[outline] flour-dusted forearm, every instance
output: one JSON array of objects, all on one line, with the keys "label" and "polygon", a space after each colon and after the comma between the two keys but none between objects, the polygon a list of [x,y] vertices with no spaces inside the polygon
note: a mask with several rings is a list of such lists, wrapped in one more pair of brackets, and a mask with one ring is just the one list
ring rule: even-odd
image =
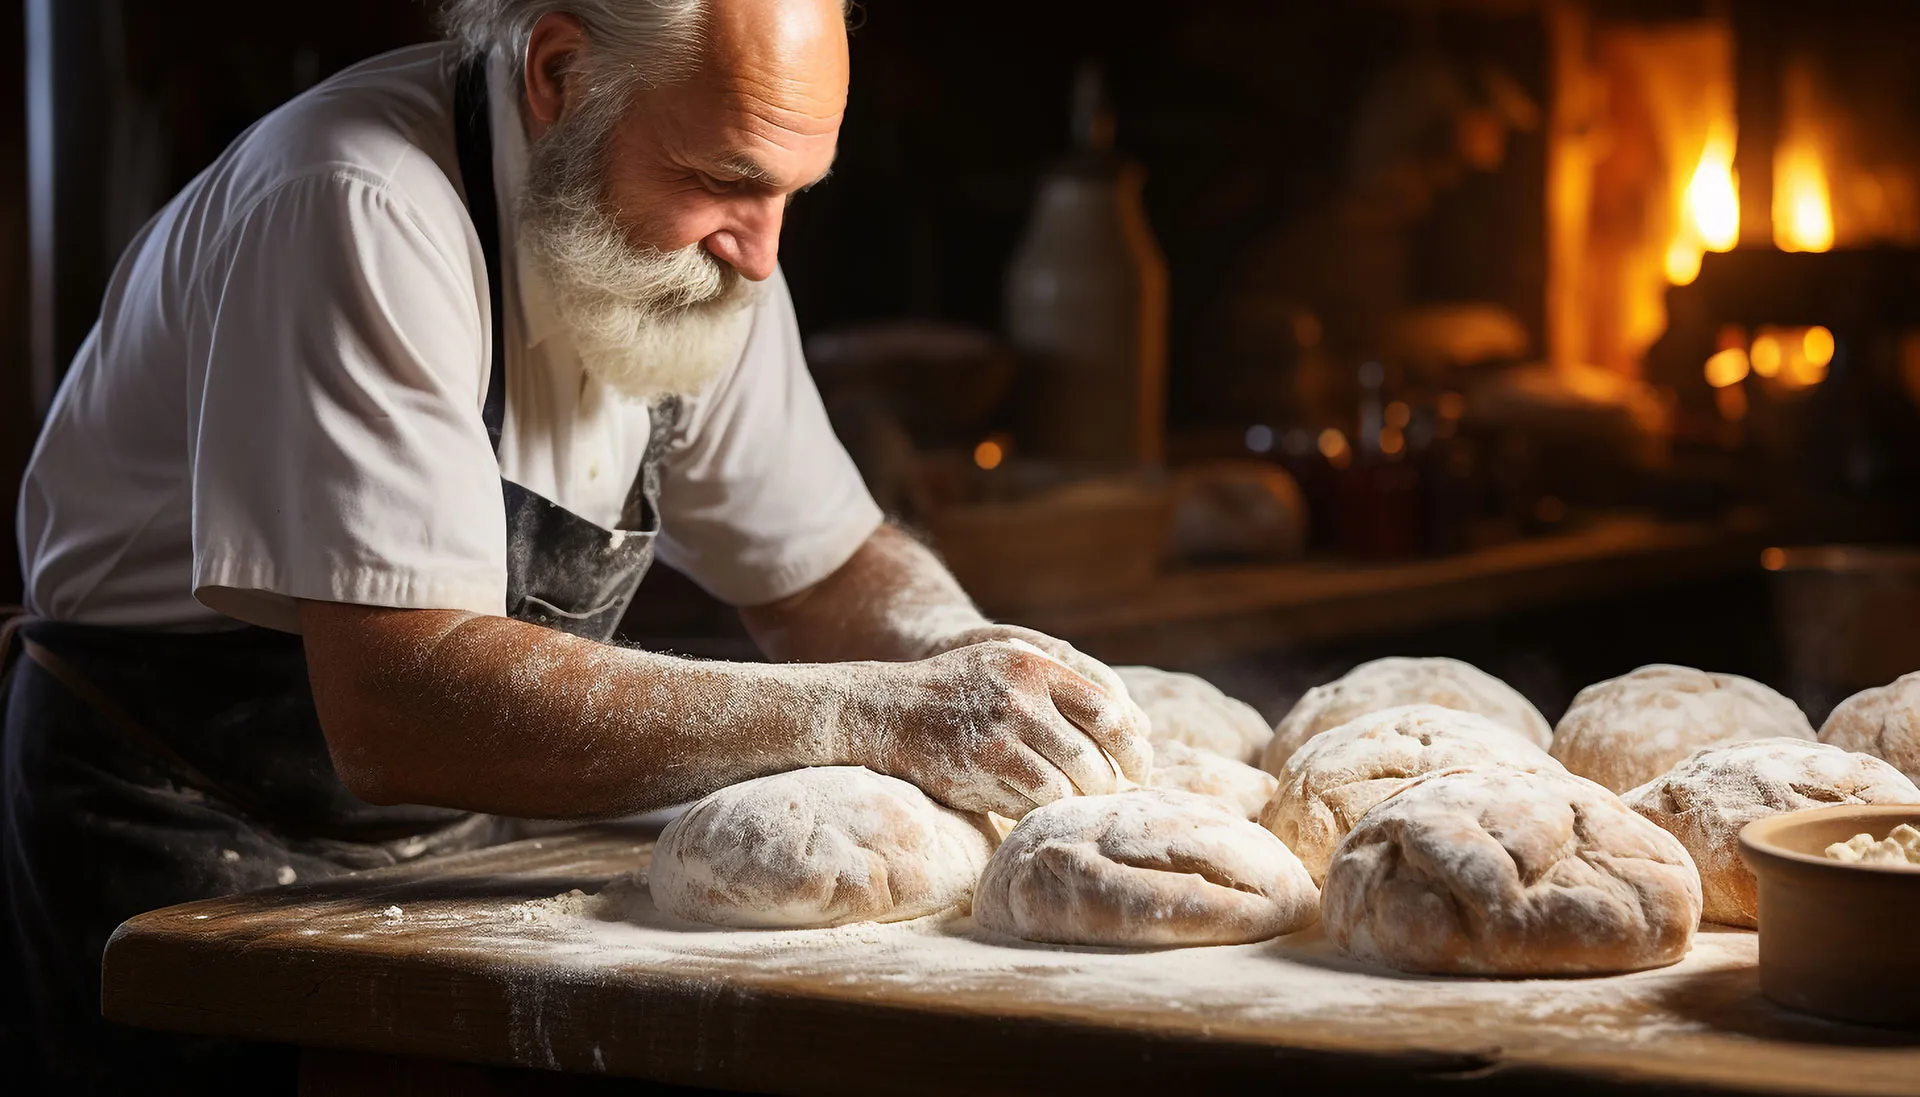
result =
[{"label": "flour-dusted forearm", "polygon": [[[1120,724],[1146,728],[1147,718],[1130,699],[1124,685],[1110,668],[1055,637],[1019,626],[992,622],[979,611],[935,553],[894,526],[883,524],[845,564],[815,586],[775,604],[742,609],[742,618],[766,655],[778,660],[919,660],[992,642],[1018,641],[1036,648],[1099,688]],[[1122,735],[1102,744],[1126,777],[1144,784],[1151,766],[1151,752],[1143,738]]]},{"label": "flour-dusted forearm", "polygon": [[949,806],[1015,815],[1065,795],[1110,791],[1116,782],[1104,755],[1133,760],[1145,751],[1145,719],[1052,657],[1017,643],[980,643],[922,661],[771,665],[694,661],[592,642],[505,618],[435,610],[403,610],[305,601],[300,607],[316,704],[339,774],[353,792],[376,803],[415,802],[527,817],[605,817],[683,802],[745,779],[811,765],[859,764],[910,781]]},{"label": "flour-dusted forearm", "polygon": [[815,585],[780,602],[741,609],[742,618],[757,643],[770,658],[783,661],[916,660],[947,649],[955,638],[989,624],[936,554],[894,525],[881,525],[843,566]]}]

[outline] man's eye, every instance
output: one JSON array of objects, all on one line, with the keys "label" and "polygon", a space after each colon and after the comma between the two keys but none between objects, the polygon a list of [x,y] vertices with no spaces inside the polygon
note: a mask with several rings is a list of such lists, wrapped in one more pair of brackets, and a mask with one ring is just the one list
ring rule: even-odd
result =
[{"label": "man's eye", "polygon": [[710,192],[719,195],[731,194],[738,189],[741,182],[739,179],[724,179],[703,174],[698,176],[703,187]]}]

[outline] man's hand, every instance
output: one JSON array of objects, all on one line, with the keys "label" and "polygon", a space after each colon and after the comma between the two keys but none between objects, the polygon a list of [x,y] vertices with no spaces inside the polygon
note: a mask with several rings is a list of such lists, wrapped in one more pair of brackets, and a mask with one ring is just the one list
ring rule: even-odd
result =
[{"label": "man's hand", "polygon": [[964,810],[991,811],[1016,819],[1038,805],[1076,794],[1115,792],[1120,776],[1143,783],[1152,765],[1146,718],[1123,694],[1115,696],[1033,644],[999,640],[970,645],[912,664],[868,665],[869,671],[886,675],[852,733],[856,761],[913,783],[938,800]]},{"label": "man's hand", "polygon": [[[1130,694],[1120,677],[1107,665],[1086,655],[1066,642],[1036,630],[1014,625],[992,623],[966,629],[940,644],[936,650],[943,652],[974,644],[1000,640],[1017,640],[1038,648],[1088,679],[1124,704],[1132,706]],[[1141,719],[1144,726],[1145,718],[1143,713]]]}]

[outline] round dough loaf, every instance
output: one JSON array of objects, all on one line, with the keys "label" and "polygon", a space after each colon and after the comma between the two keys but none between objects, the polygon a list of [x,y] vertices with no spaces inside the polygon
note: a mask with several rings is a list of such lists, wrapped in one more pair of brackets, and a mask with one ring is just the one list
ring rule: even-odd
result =
[{"label": "round dough loaf", "polygon": [[1476,713],[1522,733],[1544,748],[1553,734],[1550,724],[1525,698],[1507,684],[1469,664],[1454,659],[1389,657],[1361,664],[1336,681],[1309,689],[1282,719],[1260,762],[1261,768],[1276,774],[1292,754],[1317,734],[1381,709],[1417,704],[1429,704]]},{"label": "round dough loaf", "polygon": [[1920,789],[1891,765],[1877,758],[1795,738],[1772,738],[1705,748],[1687,757],[1669,772],[1623,795],[1626,805],[1675,836],[1685,846],[1700,872],[1706,921],[1753,928],[1757,926],[1757,884],[1740,855],[1737,837],[1741,828],[1753,820],[1780,813],[1837,804],[1920,804]]},{"label": "round dough loaf", "polygon": [[1818,733],[1819,740],[1846,750],[1864,752],[1890,763],[1913,781],[1920,782],[1920,671],[1901,676],[1889,685],[1867,689],[1843,701],[1829,716]]},{"label": "round dough loaf", "polygon": [[940,806],[912,784],[858,767],[818,767],[764,777],[719,790],[700,801],[666,827],[655,848],[648,881],[653,900],[662,911],[687,920],[744,928],[820,928],[860,921],[897,921],[921,916],[965,903],[994,848],[993,833],[984,819]]},{"label": "round dough loaf", "polygon": [[1150,741],[1157,747],[1165,743],[1176,742],[1249,764],[1257,760],[1273,734],[1265,719],[1254,707],[1228,696],[1206,680],[1195,675],[1144,666],[1114,667],[1133,699],[1150,719]]},{"label": "round dough loaf", "polygon": [[1064,944],[1150,947],[1246,943],[1289,933],[1311,924],[1318,913],[1318,892],[1298,859],[1274,836],[1211,798],[1170,789],[1144,789],[1124,793],[1059,800],[1034,810],[1019,823],[987,865],[974,900],[974,917],[983,928],[1029,940]]},{"label": "round dough loaf", "polygon": [[1685,849],[1673,836],[1627,809],[1616,796],[1596,784],[1560,771],[1525,772],[1505,767],[1487,767],[1434,775],[1411,784],[1361,818],[1338,850],[1327,875],[1323,912],[1328,934],[1339,949],[1356,958],[1410,972],[1515,976],[1596,974],[1659,967],[1679,960],[1689,947],[1701,910],[1700,879]]},{"label": "round dough loaf", "polygon": [[1276,792],[1261,811],[1258,819],[1299,857],[1317,883],[1323,882],[1335,850],[1359,817],[1421,775],[1458,767],[1495,764],[1530,770],[1562,768],[1528,737],[1477,714],[1431,705],[1413,705],[1377,711],[1315,736],[1282,766]]},{"label": "round dough loaf", "polygon": [[1803,712],[1791,701],[1763,684],[1736,675],[1706,672],[1688,667],[1654,664],[1580,690],[1559,724],[1550,751],[1570,772],[1591,779],[1620,794],[1656,778],[1695,751],[1707,746],[1777,737],[1814,740],[1814,733]]},{"label": "round dough loaf", "polygon": [[1149,787],[1174,789],[1206,796],[1218,800],[1250,820],[1256,817],[1277,787],[1275,778],[1264,771],[1209,751],[1193,748],[1176,740],[1156,744]]}]

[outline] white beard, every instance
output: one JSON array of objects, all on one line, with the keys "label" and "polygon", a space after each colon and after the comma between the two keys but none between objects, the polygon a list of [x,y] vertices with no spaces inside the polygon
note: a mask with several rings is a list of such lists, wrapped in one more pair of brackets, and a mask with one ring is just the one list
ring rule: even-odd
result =
[{"label": "white beard", "polygon": [[757,286],[696,244],[673,252],[633,245],[606,205],[602,181],[604,134],[594,135],[595,119],[565,120],[531,147],[528,184],[520,199],[519,250],[546,281],[556,315],[568,333],[587,373],[629,398],[645,402],[662,396],[696,396],[739,358],[750,325]]}]

